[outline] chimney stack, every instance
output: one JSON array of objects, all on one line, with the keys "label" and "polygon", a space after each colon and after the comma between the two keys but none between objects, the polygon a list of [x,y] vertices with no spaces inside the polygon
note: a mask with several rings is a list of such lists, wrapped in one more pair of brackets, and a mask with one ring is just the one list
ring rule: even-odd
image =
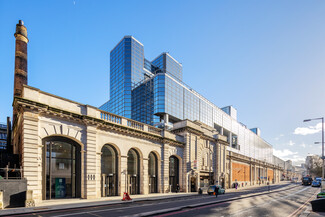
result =
[{"label": "chimney stack", "polygon": [[29,40],[28,41],[27,34],[27,29],[24,25],[23,21],[19,19],[19,23],[16,26],[16,31],[14,35],[16,39],[15,58],[15,63],[14,84],[14,97],[16,96],[21,97],[22,93],[23,85],[28,83],[27,82],[27,44]]}]

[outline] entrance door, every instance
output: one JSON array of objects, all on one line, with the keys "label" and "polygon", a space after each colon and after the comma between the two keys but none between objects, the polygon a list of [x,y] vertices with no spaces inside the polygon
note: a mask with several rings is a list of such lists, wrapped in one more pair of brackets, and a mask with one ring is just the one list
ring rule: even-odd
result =
[{"label": "entrance door", "polygon": [[169,183],[171,190],[171,192],[176,192],[177,188],[176,190],[177,186],[177,178],[173,176],[170,176],[169,179],[170,183]]},{"label": "entrance door", "polygon": [[169,181],[170,189],[172,192],[176,192],[177,188],[178,183],[179,185],[179,162],[177,158],[178,157],[172,156],[169,159]]},{"label": "entrance door", "polygon": [[156,188],[157,190],[157,183],[156,185],[157,181],[156,183],[156,177],[149,177],[149,189],[150,193],[156,193],[157,192]]},{"label": "entrance door", "polygon": [[196,192],[196,178],[195,177],[191,177],[191,192]]},{"label": "entrance door", "polygon": [[112,176],[107,176],[106,174],[102,174],[102,197],[114,196],[115,194],[115,186],[114,177]]},{"label": "entrance door", "polygon": [[44,140],[43,157],[43,177],[46,177],[43,181],[43,199],[50,199],[73,198],[80,197],[80,182],[81,178],[80,161],[80,146],[76,143],[66,138],[60,137],[49,137]]},{"label": "entrance door", "polygon": [[129,176],[129,184],[130,182],[129,187],[129,191],[131,195],[137,194],[138,193],[137,190],[138,187],[137,182],[137,177],[135,176]]}]

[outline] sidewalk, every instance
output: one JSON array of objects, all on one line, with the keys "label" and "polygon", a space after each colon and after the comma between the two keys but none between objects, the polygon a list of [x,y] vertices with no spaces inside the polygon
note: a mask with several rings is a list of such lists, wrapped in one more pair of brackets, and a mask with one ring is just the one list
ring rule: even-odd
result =
[{"label": "sidewalk", "polygon": [[308,207],[306,209],[303,213],[301,213],[299,217],[318,217],[325,216],[325,212],[314,212],[312,211],[312,207],[310,203],[309,203]]},{"label": "sidewalk", "polygon": [[[18,208],[12,208],[0,210],[0,215],[10,215],[35,212],[59,210],[70,209],[75,209],[83,207],[101,206],[115,204],[127,203],[131,203],[135,201],[145,201],[167,199],[169,198],[186,197],[198,195],[198,192],[185,193],[179,192],[181,193],[164,193],[166,194],[159,193],[144,195],[131,195],[132,201],[122,201],[122,196],[106,197],[94,199],[67,199],[45,200],[43,201],[35,207],[25,208],[26,207]],[[233,189],[226,189],[226,193],[229,192],[239,192],[244,190],[248,190],[265,186],[267,185],[262,185],[260,186],[254,186],[244,187],[236,189],[232,188]],[[275,185],[283,185],[288,184],[287,182],[283,182]],[[207,194],[206,190],[203,194]]]}]

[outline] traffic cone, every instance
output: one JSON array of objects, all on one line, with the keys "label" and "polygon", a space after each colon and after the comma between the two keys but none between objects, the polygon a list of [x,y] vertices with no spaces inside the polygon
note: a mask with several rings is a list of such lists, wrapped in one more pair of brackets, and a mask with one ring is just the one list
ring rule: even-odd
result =
[{"label": "traffic cone", "polygon": [[127,192],[124,192],[123,196],[122,201],[127,201],[132,200]]}]

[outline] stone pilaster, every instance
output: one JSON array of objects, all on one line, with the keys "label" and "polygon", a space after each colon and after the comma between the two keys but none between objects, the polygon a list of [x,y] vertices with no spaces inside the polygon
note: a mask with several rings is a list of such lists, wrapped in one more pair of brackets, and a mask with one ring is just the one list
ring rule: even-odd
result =
[{"label": "stone pilaster", "polygon": [[101,180],[101,152],[97,150],[96,155],[96,182],[95,180],[96,184],[96,198],[100,198],[101,196],[102,191],[101,187],[102,189]]},{"label": "stone pilaster", "polygon": [[33,113],[29,112],[24,112],[23,115],[22,137],[20,138],[22,141],[22,159],[23,175],[26,180],[27,178],[27,190],[32,191],[33,197],[36,203],[36,204],[42,201],[42,142],[40,138],[39,140],[38,133],[39,127],[38,118],[38,114]]},{"label": "stone pilaster", "polygon": [[[85,174],[84,172],[85,188],[85,196],[87,199],[91,199],[96,198],[97,195],[96,190],[97,192],[96,180],[101,179],[100,175],[96,177],[97,172],[96,171],[97,167],[96,166],[97,159],[96,148],[96,128],[93,126],[87,126],[86,129],[86,135],[85,154],[84,158],[85,162],[84,167]],[[97,187],[100,188],[100,186]]]},{"label": "stone pilaster", "polygon": [[143,177],[142,175],[143,179],[142,177],[143,183],[143,187],[144,189],[143,194],[149,194],[149,182],[148,167],[148,160],[150,159],[146,158],[143,158]]},{"label": "stone pilaster", "polygon": [[[253,176],[252,178],[253,174],[252,173],[253,171],[252,166],[253,168],[252,162],[250,162],[250,185],[253,185]],[[251,158],[251,160],[252,160],[252,159]]]},{"label": "stone pilaster", "polygon": [[232,188],[232,165],[231,152],[229,152],[230,157],[229,160],[229,188]]},{"label": "stone pilaster", "polygon": [[120,193],[122,196],[124,192],[128,192],[127,183],[127,156],[123,156],[122,154],[121,159],[121,167],[120,165],[121,175],[119,176],[120,178]]},{"label": "stone pilaster", "polygon": [[189,192],[190,190],[190,185],[189,174],[188,172],[190,168],[188,166],[189,161],[190,163],[189,157],[190,151],[189,153],[190,141],[191,143],[190,138],[189,132],[184,135],[184,141],[185,143],[183,155],[183,166],[184,182],[185,182],[183,186],[184,186],[183,189],[184,192]]},{"label": "stone pilaster", "polygon": [[163,144],[163,153],[162,170],[162,176],[161,174],[162,179],[162,183],[163,189],[162,187],[163,193],[168,193],[170,191],[169,186],[169,156],[168,151],[169,145],[167,144]]}]

